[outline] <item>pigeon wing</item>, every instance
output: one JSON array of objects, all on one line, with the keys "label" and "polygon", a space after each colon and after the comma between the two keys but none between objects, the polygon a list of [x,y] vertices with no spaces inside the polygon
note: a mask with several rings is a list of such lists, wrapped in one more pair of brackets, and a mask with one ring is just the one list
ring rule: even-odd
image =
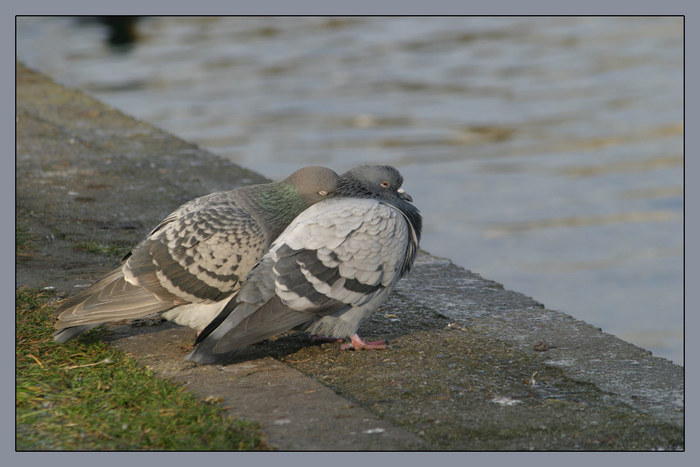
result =
[{"label": "pigeon wing", "polygon": [[269,235],[256,219],[245,210],[235,206],[221,204],[207,206],[201,209],[186,213],[159,228],[134,249],[124,266],[124,275],[129,282],[151,290],[155,293],[178,298],[190,302],[210,303],[224,298],[237,289],[240,281],[256,263],[269,243]]},{"label": "pigeon wing", "polygon": [[209,196],[184,205],[168,217],[125,257],[125,263],[106,277],[64,304],[60,309],[56,327],[62,329],[79,325],[99,324],[104,322],[148,317],[186,303],[212,303],[227,297],[238,289],[240,281],[259,259],[269,241],[267,233],[249,213],[221,197],[226,193],[217,193],[218,197]]}]

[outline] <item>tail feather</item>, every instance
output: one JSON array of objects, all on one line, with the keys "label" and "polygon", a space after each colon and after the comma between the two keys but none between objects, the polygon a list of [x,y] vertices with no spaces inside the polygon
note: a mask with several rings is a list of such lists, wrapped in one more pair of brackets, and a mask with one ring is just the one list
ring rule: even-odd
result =
[{"label": "tail feather", "polygon": [[148,290],[131,284],[125,280],[121,270],[117,269],[84,291],[67,301],[58,309],[59,315],[54,327],[59,330],[54,336],[54,340],[58,342],[64,342],[102,323],[150,317],[167,310],[180,303],[179,302],[162,300]]},{"label": "tail feather", "polygon": [[313,317],[309,313],[292,310],[283,304],[278,296],[274,298],[255,310],[251,304],[241,304],[227,316],[228,317],[185,358],[198,363],[212,363],[222,360],[232,352],[298,326],[309,321]]},{"label": "tail feather", "polygon": [[219,325],[223,323],[234,310],[236,310],[239,305],[236,301],[236,296],[230,299],[216,317],[210,321],[208,325],[204,327],[196,338],[195,345],[198,344],[204,340],[213,332],[217,329]]},{"label": "tail feather", "polygon": [[255,312],[243,320],[222,339],[218,342],[214,349],[218,353],[223,353],[250,345],[293,328],[310,320],[312,316],[308,313],[292,310],[283,304],[277,296]]},{"label": "tail feather", "polygon": [[99,290],[123,276],[121,267],[112,271],[100,280],[78,294],[67,299],[57,310],[59,314],[69,309],[74,307],[85,300]]},{"label": "tail feather", "polygon": [[79,326],[75,326],[62,329],[54,333],[53,338],[55,342],[60,343],[64,343],[98,326],[99,325],[83,325]]}]

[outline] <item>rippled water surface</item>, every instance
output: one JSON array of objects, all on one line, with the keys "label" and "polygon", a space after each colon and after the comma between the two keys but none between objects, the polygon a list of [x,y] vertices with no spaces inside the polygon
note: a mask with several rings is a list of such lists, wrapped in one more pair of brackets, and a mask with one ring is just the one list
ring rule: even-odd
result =
[{"label": "rippled water surface", "polygon": [[423,248],[585,321],[679,363],[683,364],[683,24],[680,18],[489,17],[443,18],[146,18],[134,25],[135,41],[128,47],[112,48],[106,41],[108,29],[102,22],[86,19],[34,17],[17,19],[17,58],[62,83],[79,88],[120,109],[272,178],[282,178],[301,165],[320,164],[342,171],[361,162],[395,164],[405,176],[405,186],[425,216]]}]

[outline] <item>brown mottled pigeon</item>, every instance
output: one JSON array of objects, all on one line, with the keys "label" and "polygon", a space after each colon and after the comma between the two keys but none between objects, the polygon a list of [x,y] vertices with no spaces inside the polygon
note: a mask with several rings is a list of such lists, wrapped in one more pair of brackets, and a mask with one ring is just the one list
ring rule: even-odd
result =
[{"label": "brown mottled pigeon", "polygon": [[386,341],[364,342],[357,334],[358,327],[385,301],[400,278],[407,274],[413,264],[420,240],[422,217],[410,198],[401,188],[403,180],[399,172],[391,166],[360,166],[340,176],[336,189],[329,198],[307,208],[280,234],[250,273],[238,293],[199,335],[196,347],[186,358],[199,363],[213,363],[229,359],[239,349],[292,328],[327,337],[352,339],[344,348],[377,349],[386,347]]},{"label": "brown mottled pigeon", "polygon": [[312,166],[300,169],[281,182],[248,186],[197,198],[183,205],[168,216],[124,258],[122,265],[84,291],[71,298],[60,307],[54,341],[65,342],[102,323],[136,319],[160,315],[179,324],[202,330],[223,308],[240,287],[240,283],[275,239],[297,215],[310,206],[324,199],[335,189],[338,175],[330,169]]}]

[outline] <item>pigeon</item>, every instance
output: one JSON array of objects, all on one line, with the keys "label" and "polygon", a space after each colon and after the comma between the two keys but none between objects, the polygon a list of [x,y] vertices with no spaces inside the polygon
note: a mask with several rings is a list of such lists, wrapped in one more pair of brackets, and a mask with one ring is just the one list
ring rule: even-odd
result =
[{"label": "pigeon", "polygon": [[242,187],[223,192],[218,192],[194,199],[175,210],[151,231],[148,236],[122,259],[122,265],[82,292],[66,301],[58,310],[54,340],[63,343],[103,323],[159,316],[200,331],[218,314],[240,287],[242,280],[256,264],[272,242],[298,214],[308,207],[326,198],[335,188],[339,175],[325,167],[310,166],[298,170],[281,182]]},{"label": "pigeon", "polygon": [[398,170],[390,166],[359,166],[341,175],[334,192],[326,199],[305,209],[277,238],[246,278],[240,290],[198,336],[194,350],[185,359],[202,364],[216,363],[229,360],[237,350],[283,332],[294,329],[329,338],[351,340],[342,348],[361,349],[386,349],[386,341],[364,342],[357,333],[358,327],[384,303],[399,280],[408,273],[415,259],[421,235],[422,218],[412,199],[401,187],[403,179]]}]

